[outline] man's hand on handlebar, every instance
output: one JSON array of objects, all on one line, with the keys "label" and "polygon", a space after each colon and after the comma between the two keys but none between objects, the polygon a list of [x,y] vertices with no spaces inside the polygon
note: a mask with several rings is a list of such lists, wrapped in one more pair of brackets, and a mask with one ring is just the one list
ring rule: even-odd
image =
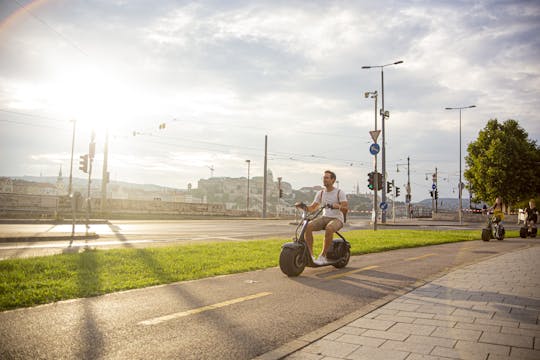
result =
[{"label": "man's hand on handlebar", "polygon": [[307,205],[302,202],[298,202],[293,205],[297,208],[301,208],[299,209],[305,210],[307,209]]}]

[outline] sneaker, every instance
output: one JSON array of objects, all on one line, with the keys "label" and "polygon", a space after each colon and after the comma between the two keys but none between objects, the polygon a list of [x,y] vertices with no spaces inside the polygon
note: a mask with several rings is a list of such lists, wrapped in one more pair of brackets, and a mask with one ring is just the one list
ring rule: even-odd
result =
[{"label": "sneaker", "polygon": [[316,261],[315,259],[315,264],[320,265],[324,265],[328,264],[328,261],[326,257],[322,255],[320,255],[317,259]]}]

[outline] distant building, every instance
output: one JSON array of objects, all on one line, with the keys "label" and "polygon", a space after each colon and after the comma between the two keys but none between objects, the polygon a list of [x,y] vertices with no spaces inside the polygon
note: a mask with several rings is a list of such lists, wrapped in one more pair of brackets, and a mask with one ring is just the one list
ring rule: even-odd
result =
[{"label": "distant building", "polygon": [[[227,209],[234,210],[246,210],[247,202],[247,190],[248,182],[246,177],[235,178],[225,177],[212,177],[208,179],[200,179],[198,182],[198,192],[205,197],[209,203],[220,203],[225,205]],[[263,200],[264,176],[255,176],[249,179],[249,211],[262,212]],[[279,193],[278,182],[274,180],[272,171],[268,169],[266,194],[267,200],[267,207],[271,213],[279,210],[276,209]],[[281,188],[285,197],[289,197],[293,194],[291,184],[283,181],[281,181]],[[291,207],[281,198],[279,201],[281,213],[285,212],[281,207],[286,208]]]},{"label": "distant building", "polygon": [[13,193],[14,191],[13,181],[11,178],[5,177],[0,177],[0,192],[5,193]]}]

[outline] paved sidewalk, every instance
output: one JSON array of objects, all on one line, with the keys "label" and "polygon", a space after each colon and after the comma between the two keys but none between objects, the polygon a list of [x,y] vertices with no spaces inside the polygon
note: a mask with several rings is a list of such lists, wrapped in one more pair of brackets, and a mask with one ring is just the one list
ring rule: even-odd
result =
[{"label": "paved sidewalk", "polygon": [[287,359],[323,360],[340,359],[405,359],[409,360],[424,359],[480,359],[485,360],[522,359],[540,359],[540,327],[539,323],[540,305],[540,245],[506,254],[457,270],[402,296],[330,333],[287,357]]}]

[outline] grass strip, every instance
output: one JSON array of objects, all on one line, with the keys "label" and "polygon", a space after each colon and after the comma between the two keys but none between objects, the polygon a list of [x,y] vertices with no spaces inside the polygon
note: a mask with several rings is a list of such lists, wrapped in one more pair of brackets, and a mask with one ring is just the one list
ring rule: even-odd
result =
[{"label": "grass strip", "polygon": [[[141,249],[129,248],[105,250],[87,250],[77,253],[20,259],[12,259],[0,261],[0,310],[32,306],[67,299],[96,296],[117,291],[214,276],[249,271],[277,266],[282,243],[289,241],[285,239],[268,239],[263,240],[236,242],[220,242]],[[480,236],[480,231],[382,230],[374,232],[370,230],[356,230],[344,233],[351,245],[352,255],[461,241],[478,240]],[[315,245],[315,253],[320,250],[323,235],[317,235]],[[518,231],[508,231],[507,237],[518,237]]]}]

